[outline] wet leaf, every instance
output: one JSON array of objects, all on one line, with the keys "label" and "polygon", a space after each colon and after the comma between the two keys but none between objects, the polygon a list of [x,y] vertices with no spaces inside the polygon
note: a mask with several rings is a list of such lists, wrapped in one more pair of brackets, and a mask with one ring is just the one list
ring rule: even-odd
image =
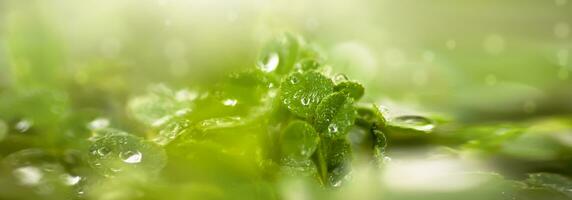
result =
[{"label": "wet leaf", "polygon": [[345,81],[340,83],[335,86],[334,91],[339,92],[345,93],[346,94],[353,98],[353,99],[357,101],[358,100],[364,95],[364,86],[359,83],[351,81]]},{"label": "wet leaf", "polygon": [[166,156],[164,150],[155,144],[145,141],[137,137],[121,131],[109,131],[109,132],[99,137],[98,136],[89,148],[88,161],[91,167],[104,176],[112,176],[123,171],[138,169],[151,173],[155,173],[161,170],[165,164],[166,160]]},{"label": "wet leaf", "polygon": [[330,95],[325,98],[318,106],[316,110],[316,129],[321,133],[325,134],[325,136],[335,138],[345,136],[349,129],[354,123],[356,116],[356,111],[353,104],[353,100],[343,93],[338,92]]},{"label": "wet leaf", "polygon": [[300,117],[309,118],[314,115],[317,105],[321,102],[323,98],[330,94],[333,90],[333,84],[331,80],[319,73],[315,72],[300,73],[296,72],[284,79],[281,85],[280,98],[283,104],[294,114]]},{"label": "wet leaf", "polygon": [[537,173],[533,174],[529,174],[529,178],[525,182],[531,186],[542,187],[557,191],[563,194],[569,196],[567,197],[572,198],[572,179],[569,178],[562,175],[549,173]]},{"label": "wet leaf", "polygon": [[318,134],[311,125],[303,121],[295,121],[290,123],[282,133],[280,139],[281,147],[281,151],[283,155],[283,159],[292,160],[307,160],[313,154],[317,147],[319,140]]}]

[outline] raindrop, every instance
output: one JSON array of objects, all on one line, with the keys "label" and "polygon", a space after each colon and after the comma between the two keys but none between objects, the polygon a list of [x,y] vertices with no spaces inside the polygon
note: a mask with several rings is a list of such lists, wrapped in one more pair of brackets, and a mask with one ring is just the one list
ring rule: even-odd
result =
[{"label": "raindrop", "polygon": [[18,168],[13,171],[13,175],[17,178],[20,183],[20,184],[29,186],[38,185],[40,182],[43,176],[42,172],[39,168],[31,166],[25,166],[27,167],[22,167]]},{"label": "raindrop", "polygon": [[451,50],[455,49],[457,45],[457,42],[456,41],[451,39],[452,40],[448,40],[446,43],[446,47]]},{"label": "raindrop", "polygon": [[199,96],[198,92],[193,90],[194,91],[186,90],[188,89],[183,89],[178,91],[175,96],[176,100],[180,102],[186,101],[190,101],[194,100]]},{"label": "raindrop", "polygon": [[107,155],[111,152],[111,150],[105,147],[104,147],[97,149],[95,153],[97,153],[98,156],[103,157]]},{"label": "raindrop", "polygon": [[62,174],[62,178],[64,183],[65,184],[70,186],[75,185],[82,179],[80,176],[74,176],[67,174],[63,175]]},{"label": "raindrop", "polygon": [[383,159],[383,163],[385,164],[391,162],[392,160],[390,157],[386,156],[384,156]]},{"label": "raindrop", "polygon": [[328,125],[328,130],[330,133],[334,133],[338,132],[338,128],[337,124],[333,123]]},{"label": "raindrop", "polygon": [[142,159],[143,155],[138,151],[127,151],[125,152],[121,152],[119,156],[125,163],[133,164],[140,163]]},{"label": "raindrop", "polygon": [[295,84],[299,83],[299,81],[298,77],[294,76],[293,75],[290,79],[290,83]]},{"label": "raindrop", "polygon": [[334,83],[337,84],[341,83],[342,82],[348,81],[350,79],[344,74],[336,74],[334,77]]},{"label": "raindrop", "polygon": [[570,26],[568,23],[564,22],[559,22],[555,24],[554,29],[554,33],[556,37],[561,38],[563,39],[568,37],[570,33]]},{"label": "raindrop", "polygon": [[88,124],[88,128],[91,130],[96,130],[106,128],[110,125],[110,123],[109,119],[105,118],[98,118],[92,121]]},{"label": "raindrop", "polygon": [[419,131],[427,132],[432,131],[435,127],[435,125],[433,121],[427,118],[420,116],[408,115],[404,115],[406,116],[401,116],[397,117],[392,120],[392,124],[401,127],[413,129]]},{"label": "raindrop", "polygon": [[483,47],[486,52],[493,55],[497,55],[504,51],[505,47],[505,41],[503,37],[502,36],[493,34],[486,37],[483,44]]},{"label": "raindrop", "polygon": [[302,105],[307,106],[308,106],[310,102],[310,98],[303,97],[302,99],[301,97],[301,101]]},{"label": "raindrop", "polygon": [[20,121],[16,124],[15,129],[20,132],[23,133],[27,131],[32,127],[33,123],[32,121],[24,119]]},{"label": "raindrop", "polygon": [[224,105],[227,106],[232,106],[230,107],[237,106],[235,105],[239,102],[235,99],[225,99],[223,102]]},{"label": "raindrop", "polygon": [[279,63],[279,56],[278,54],[273,52],[267,55],[258,63],[258,67],[263,71],[266,72],[270,72],[274,71],[277,67]]}]

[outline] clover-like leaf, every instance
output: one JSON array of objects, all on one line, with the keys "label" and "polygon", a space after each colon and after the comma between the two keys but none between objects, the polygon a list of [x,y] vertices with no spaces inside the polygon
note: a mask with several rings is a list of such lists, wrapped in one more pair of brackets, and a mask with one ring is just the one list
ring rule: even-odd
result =
[{"label": "clover-like leaf", "polygon": [[306,160],[313,154],[317,147],[319,140],[318,134],[311,125],[303,121],[295,121],[290,123],[282,133],[280,140],[281,144],[281,151],[284,159],[293,160]]},{"label": "clover-like leaf", "polygon": [[300,49],[301,43],[301,39],[293,34],[285,34],[271,42],[263,49],[258,62],[257,65],[260,70],[267,73],[274,72],[281,74],[286,74],[290,72],[294,66],[298,57]]},{"label": "clover-like leaf", "polygon": [[355,100],[359,100],[364,94],[364,86],[359,83],[351,81],[345,81],[338,84],[334,87],[334,91],[339,92],[341,92],[347,94]]},{"label": "clover-like leaf", "polygon": [[149,90],[147,94],[130,99],[127,106],[128,112],[134,119],[149,126],[159,126],[166,121],[168,116],[180,110],[189,108],[191,101],[196,98],[197,94],[187,90],[183,90],[176,92],[164,85],[160,84],[149,88]]},{"label": "clover-like leaf", "polygon": [[326,157],[328,173],[328,180],[329,184],[335,187],[339,186],[350,170],[350,164],[352,157],[352,151],[350,143],[345,139],[325,139],[326,143],[327,141]]},{"label": "clover-like leaf", "polygon": [[145,141],[137,137],[121,131],[109,131],[101,136],[97,137],[89,149],[88,160],[90,166],[103,175],[108,176],[112,176],[115,174],[128,169],[141,169],[148,172],[157,172],[165,166],[166,162],[166,156],[163,149],[150,142]]},{"label": "clover-like leaf", "polygon": [[281,93],[280,97],[282,102],[291,112],[300,117],[309,118],[313,115],[316,108],[323,98],[333,92],[333,82],[322,74],[315,72],[310,72],[302,73],[296,72],[284,79],[281,85]]},{"label": "clover-like leaf", "polygon": [[325,136],[334,138],[344,136],[352,125],[353,125],[356,117],[356,110],[353,104],[353,100],[345,94],[340,92],[336,92],[326,97],[318,106],[316,110],[316,129],[321,133],[325,134]]}]

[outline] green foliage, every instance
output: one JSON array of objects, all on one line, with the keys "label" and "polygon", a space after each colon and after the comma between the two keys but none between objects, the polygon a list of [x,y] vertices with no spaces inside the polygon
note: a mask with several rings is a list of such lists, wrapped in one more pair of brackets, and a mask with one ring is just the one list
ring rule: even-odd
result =
[{"label": "green foliage", "polygon": [[[21,91],[16,88],[0,93],[11,98],[0,99],[0,145],[0,159],[0,199],[72,199],[190,199],[283,199],[286,182],[303,180],[300,185],[311,190],[312,197],[329,199],[340,191],[344,200],[357,192],[342,193],[347,189],[331,190],[351,183],[354,173],[357,178],[374,175],[370,187],[378,186],[378,176],[389,164],[393,146],[422,144],[422,147],[446,146],[447,155],[459,159],[463,157],[482,156],[499,165],[522,164],[522,171],[528,173],[537,172],[539,163],[544,161],[554,163],[541,167],[572,175],[569,138],[567,134],[572,124],[566,120],[533,123],[533,128],[519,124],[445,124],[446,120],[424,115],[391,115],[377,105],[362,99],[369,99],[362,84],[350,80],[343,74],[331,75],[332,69],[316,48],[295,35],[286,34],[266,45],[260,54],[259,61],[249,68],[228,73],[222,78],[194,84],[189,88],[175,90],[164,84],[153,85],[144,91],[122,91],[130,94],[115,93],[119,90],[87,84],[81,87],[102,89],[111,94],[107,96],[91,95],[98,98],[76,97],[63,88],[45,88],[23,83],[37,75],[24,75],[17,71],[16,81],[32,89]],[[565,175],[541,173],[533,173],[525,181],[511,181],[495,173],[463,174],[479,182],[455,192],[405,192],[382,188],[380,198],[395,199],[442,199],[446,197],[476,199],[480,198],[479,193],[490,199],[533,199],[543,197],[562,199],[571,197],[572,182]],[[361,187],[371,182],[353,183],[352,187]],[[508,164],[497,161],[498,157],[506,158]],[[43,193],[46,188],[52,188],[50,193]],[[42,58],[35,53],[27,56]],[[59,63],[58,58],[48,63]],[[14,45],[23,42],[18,39]]]},{"label": "green foliage", "polygon": [[281,91],[280,97],[283,103],[291,112],[300,117],[308,119],[314,115],[316,108],[323,98],[333,92],[333,82],[328,78],[317,72],[309,72],[303,73],[295,72],[284,79],[280,87]]}]

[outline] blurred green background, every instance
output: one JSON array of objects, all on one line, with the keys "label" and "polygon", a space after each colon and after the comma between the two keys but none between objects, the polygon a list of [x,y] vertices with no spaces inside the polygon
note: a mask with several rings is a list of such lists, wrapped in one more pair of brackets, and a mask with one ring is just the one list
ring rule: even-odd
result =
[{"label": "blurred green background", "polygon": [[[342,190],[322,190],[306,181],[288,180],[270,186],[252,162],[256,159],[210,152],[210,144],[184,146],[206,160],[187,176],[182,176],[187,169],[172,161],[163,174],[167,180],[137,185],[137,179],[127,175],[116,180],[102,179],[104,184],[93,188],[95,194],[123,189],[115,184],[146,188],[149,199],[161,199],[164,194],[172,194],[172,198],[202,197],[227,192],[229,196],[261,194],[286,199],[311,199],[315,197],[375,199],[381,192],[393,199],[437,199],[467,197],[486,199],[487,195],[509,191],[512,185],[496,174],[464,173],[468,171],[493,171],[518,180],[526,179],[527,173],[552,172],[572,176],[572,1],[564,0],[371,0],[334,1],[280,0],[272,1],[252,0],[0,0],[0,159],[9,158],[12,153],[31,147],[47,149],[57,156],[77,155],[89,145],[86,123],[96,121],[143,136],[154,130],[136,123],[126,112],[127,102],[147,91],[150,86],[162,83],[172,88],[191,88],[217,82],[230,73],[255,66],[266,42],[285,32],[297,33],[325,53],[334,73],[343,73],[364,84],[366,91],[365,101],[383,105],[396,114],[420,114],[433,117],[440,122],[454,122],[439,127],[434,135],[410,136],[390,135],[390,155],[396,162],[387,166],[385,173],[379,173],[369,165],[358,162],[352,175],[355,181]],[[232,187],[230,192],[210,185],[196,187],[179,179],[202,177],[214,185]],[[0,194],[12,194],[11,180],[0,166],[0,190]],[[524,194],[524,199],[535,199],[553,191],[536,188]],[[254,142],[236,145],[250,151],[261,145]],[[250,127],[231,131],[260,133],[265,131]],[[446,180],[451,183],[432,188],[432,182]],[[229,161],[209,160],[213,156],[229,157]],[[572,189],[570,179],[558,183]],[[532,175],[527,184],[542,182]],[[80,168],[77,174],[91,174],[89,170]],[[35,139],[18,132],[31,132]],[[228,180],[216,176],[223,172]],[[273,186],[281,191],[265,190]]]},{"label": "blurred green background", "polygon": [[367,84],[368,93],[376,100],[386,99],[419,106],[425,109],[452,112],[469,120],[509,119],[534,115],[566,114],[572,112],[571,67],[572,40],[571,36],[572,4],[565,0],[545,1],[446,0],[424,1],[409,0],[393,1],[363,1],[199,1],[142,0],[138,1],[16,1],[4,0],[1,5],[2,28],[0,32],[2,73],[0,83],[2,88],[38,85],[59,84],[64,80],[83,85],[97,84],[100,89],[138,91],[150,83],[163,82],[175,85],[189,85],[222,69],[249,66],[255,63],[259,47],[265,41],[279,33],[286,31],[298,33],[322,47],[334,68]]}]

